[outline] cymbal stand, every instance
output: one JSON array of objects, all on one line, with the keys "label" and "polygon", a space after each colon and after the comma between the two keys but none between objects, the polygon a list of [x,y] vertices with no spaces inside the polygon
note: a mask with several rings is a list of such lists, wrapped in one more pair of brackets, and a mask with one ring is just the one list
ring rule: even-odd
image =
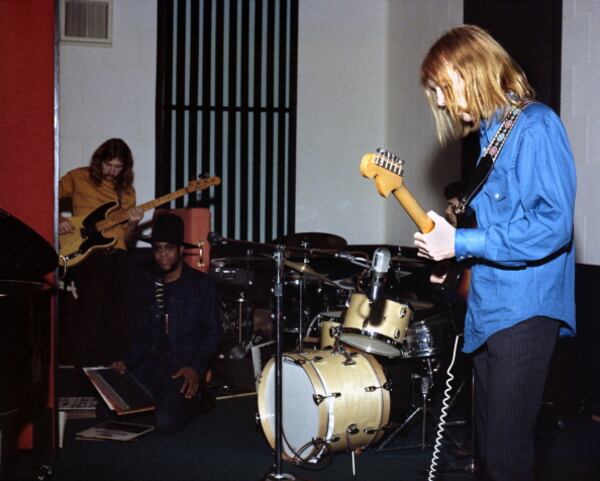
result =
[{"label": "cymbal stand", "polygon": [[282,326],[283,304],[282,300],[283,294],[283,285],[282,276],[284,265],[284,246],[277,246],[274,256],[276,267],[276,276],[274,288],[275,306],[275,368],[274,372],[275,378],[275,464],[272,469],[263,479],[268,481],[283,480],[295,480],[296,478],[291,474],[283,473],[282,468],[282,360]]},{"label": "cymbal stand", "polygon": [[[306,274],[302,271],[299,278],[299,315],[298,338],[298,352],[303,353],[303,348],[304,337],[303,335],[305,311],[304,313],[306,277]],[[306,241],[302,241],[301,245],[304,252],[303,262],[304,266],[307,266],[309,262],[307,251],[308,244]]]}]

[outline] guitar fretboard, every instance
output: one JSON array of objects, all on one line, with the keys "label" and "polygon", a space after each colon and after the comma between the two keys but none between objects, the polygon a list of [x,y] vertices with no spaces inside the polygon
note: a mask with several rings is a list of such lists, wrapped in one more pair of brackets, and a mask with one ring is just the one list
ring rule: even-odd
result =
[{"label": "guitar fretboard", "polygon": [[[193,182],[188,187],[183,188],[137,206],[145,212],[151,209],[176,199],[188,193],[203,190],[213,185],[218,185],[221,180],[217,177],[212,177],[214,178],[203,179]],[[96,223],[95,227],[98,232],[101,232],[112,227],[128,220],[128,211],[121,209],[109,214],[107,218]]]}]

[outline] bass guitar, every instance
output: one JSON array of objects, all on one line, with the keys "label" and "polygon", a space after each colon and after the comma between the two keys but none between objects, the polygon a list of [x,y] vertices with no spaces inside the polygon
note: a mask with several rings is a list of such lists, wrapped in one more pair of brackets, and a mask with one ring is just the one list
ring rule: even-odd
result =
[{"label": "bass guitar", "polygon": [[[111,201],[103,204],[85,216],[70,217],[69,220],[74,228],[71,232],[59,235],[59,265],[63,268],[72,267],[82,262],[95,250],[114,246],[117,241],[116,237],[106,236],[105,232],[115,226],[128,221],[128,210],[119,209],[119,201]],[[192,181],[185,187],[138,206],[144,211],[157,207],[187,194],[206,189],[220,184],[221,180],[219,177],[210,177]]]}]

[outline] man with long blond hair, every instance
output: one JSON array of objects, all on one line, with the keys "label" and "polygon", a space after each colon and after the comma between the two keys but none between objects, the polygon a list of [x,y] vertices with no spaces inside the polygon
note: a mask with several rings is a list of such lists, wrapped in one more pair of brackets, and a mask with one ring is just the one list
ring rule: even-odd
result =
[{"label": "man with long blond hair", "polygon": [[521,68],[487,32],[476,26],[464,25],[451,30],[439,38],[428,51],[421,67],[421,80],[434,115],[441,144],[461,138],[471,132],[479,132],[482,158],[494,159],[489,176],[470,201],[469,207],[476,213],[477,225],[473,228],[456,228],[434,212],[428,213],[436,225],[429,234],[415,233],[415,242],[421,256],[436,260],[448,259],[469,260],[471,267],[471,286],[467,304],[463,351],[474,354],[475,384],[476,469],[480,480],[530,481],[534,480],[534,428],[541,404],[548,367],[558,334],[575,335],[573,218],[576,184],[574,161],[565,129],[557,115],[548,107],[534,100],[534,91]]},{"label": "man with long blond hair", "polygon": [[[86,216],[106,202],[119,201],[120,208],[128,210],[129,220],[106,231],[107,236],[116,237],[116,244],[110,248],[94,250],[84,261],[68,270],[65,281],[69,289],[63,298],[65,302],[60,330],[63,335],[60,355],[61,361],[81,365],[90,365],[110,361],[124,350],[128,341],[128,329],[126,319],[126,274],[127,244],[144,212],[135,206],[136,198],[133,186],[133,158],[130,148],[122,139],[112,138],[102,143],[93,153],[88,167],[77,168],[68,172],[59,181],[59,196],[61,200],[70,199],[70,210],[74,216]],[[58,228],[59,234],[70,233],[75,228],[68,218],[60,215]]]}]

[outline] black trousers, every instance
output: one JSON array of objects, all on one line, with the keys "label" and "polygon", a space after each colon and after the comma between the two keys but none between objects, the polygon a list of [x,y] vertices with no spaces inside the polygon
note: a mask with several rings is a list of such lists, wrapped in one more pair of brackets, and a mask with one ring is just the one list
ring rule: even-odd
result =
[{"label": "black trousers", "polygon": [[535,316],[494,334],[488,339],[483,347],[474,354],[473,363],[475,374],[475,419],[476,467],[479,481],[534,481],[534,430],[542,401],[548,368],[558,335],[559,321],[540,316]]},{"label": "black trousers", "polygon": [[[199,400],[196,396],[190,399],[185,398],[181,391],[183,384],[183,376],[173,380],[172,376],[182,367],[182,363],[172,358],[167,352],[163,354],[149,355],[142,364],[133,370],[134,374],[140,381],[153,395],[155,399],[154,424],[157,431],[164,433],[172,433],[178,431],[194,417],[199,410]],[[199,375],[200,393],[206,375],[202,371]]]},{"label": "black trousers", "polygon": [[130,337],[130,329],[127,312],[128,287],[127,278],[127,252],[123,250],[110,249],[102,249],[94,252],[80,264],[68,271],[65,283],[70,289],[63,292],[61,299],[61,316],[59,329],[61,350],[60,355],[60,362],[81,365],[89,365],[106,364],[122,358]]}]

